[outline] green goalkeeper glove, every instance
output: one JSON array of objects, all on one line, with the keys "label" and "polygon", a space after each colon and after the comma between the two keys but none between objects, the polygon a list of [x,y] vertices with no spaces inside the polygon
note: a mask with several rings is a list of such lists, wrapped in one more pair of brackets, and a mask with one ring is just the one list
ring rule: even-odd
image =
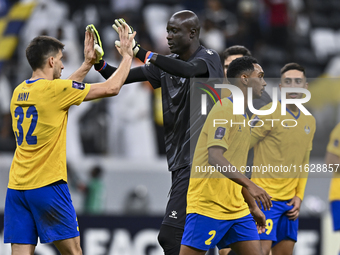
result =
[{"label": "green goalkeeper glove", "polygon": [[104,54],[104,49],[103,51],[101,40],[98,32],[93,24],[91,24],[86,27],[86,30],[93,34],[94,38],[94,48],[97,56],[96,61],[95,63],[99,63],[100,59],[101,61]]},{"label": "green goalkeeper glove", "polygon": [[[115,24],[112,25],[113,29],[118,33],[118,27],[122,27],[123,24],[126,24],[129,28],[129,38],[133,33],[134,31],[132,27],[127,24],[124,19],[120,18],[122,19],[117,19],[115,20]],[[133,39],[132,46],[133,52],[135,57],[139,50],[140,45],[134,40]],[[120,47],[120,41],[116,39],[115,44],[118,47]]]}]

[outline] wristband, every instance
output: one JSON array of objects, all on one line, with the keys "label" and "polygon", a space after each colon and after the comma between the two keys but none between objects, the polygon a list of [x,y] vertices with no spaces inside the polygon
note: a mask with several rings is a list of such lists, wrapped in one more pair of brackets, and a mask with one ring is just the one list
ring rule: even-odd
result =
[{"label": "wristband", "polygon": [[100,60],[100,62],[95,64],[94,66],[96,71],[100,72],[100,71],[104,70],[107,65],[106,61],[102,60]]},{"label": "wristband", "polygon": [[150,60],[154,53],[150,51],[148,51],[145,57],[144,63],[147,65],[151,64],[150,63]]}]

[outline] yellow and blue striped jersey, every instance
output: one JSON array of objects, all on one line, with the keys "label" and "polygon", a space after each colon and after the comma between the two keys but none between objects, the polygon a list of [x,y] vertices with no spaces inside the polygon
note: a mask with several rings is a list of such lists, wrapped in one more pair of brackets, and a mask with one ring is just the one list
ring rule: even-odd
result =
[{"label": "yellow and blue striped jersey", "polygon": [[54,80],[37,79],[33,81],[26,80],[16,87],[12,96],[10,109],[12,117],[12,123],[13,131],[16,137],[17,146],[15,152],[10,171],[8,188],[19,190],[25,190],[39,188],[60,180],[67,181],[66,158],[66,127],[69,107],[74,104],[78,105],[84,100],[90,89],[89,85],[68,80],[62,80],[58,79]]},{"label": "yellow and blue striped jersey", "polygon": [[[338,123],[336,127],[331,131],[329,142],[327,146],[327,152],[329,152],[339,157],[340,157],[340,123]],[[334,172],[333,177],[331,181],[329,193],[329,200],[331,201],[336,200],[340,200],[340,188],[339,190],[340,184],[340,173],[338,168],[337,171],[338,172]]]},{"label": "yellow and blue striped jersey", "polygon": [[[193,160],[190,180],[187,197],[187,213],[195,213],[220,220],[231,220],[240,218],[249,214],[250,212],[241,192],[242,187],[229,179],[219,172],[212,172],[214,168],[208,162],[208,147],[217,146],[225,148],[224,156],[237,170],[241,170],[241,167],[246,165],[247,156],[250,140],[250,129],[247,123],[248,119],[247,115],[233,115],[233,103],[231,98],[224,98],[221,105],[217,102],[210,112],[201,131],[196,147]],[[221,171],[224,171],[221,165]]]},{"label": "yellow and blue striped jersey", "polygon": [[[271,195],[273,200],[278,201],[283,201],[291,199],[296,195],[302,200],[304,196],[304,192],[309,171],[305,171],[305,164],[309,164],[309,155],[312,148],[312,143],[316,127],[314,117],[310,115],[304,115],[298,108],[298,112],[292,112],[286,108],[286,115],[281,115],[281,104],[279,101],[277,107],[273,114],[262,116],[253,116],[252,130],[251,135],[251,147],[254,146],[254,156],[252,176],[253,182],[266,190],[269,195]],[[272,103],[261,108],[261,110],[271,109]]]}]

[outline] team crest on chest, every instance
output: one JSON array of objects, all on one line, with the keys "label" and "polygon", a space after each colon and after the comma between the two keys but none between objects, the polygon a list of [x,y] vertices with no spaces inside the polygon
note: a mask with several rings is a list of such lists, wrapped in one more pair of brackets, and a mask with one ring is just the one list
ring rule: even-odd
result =
[{"label": "team crest on chest", "polygon": [[310,133],[310,128],[307,124],[304,128],[305,133],[308,134]]}]

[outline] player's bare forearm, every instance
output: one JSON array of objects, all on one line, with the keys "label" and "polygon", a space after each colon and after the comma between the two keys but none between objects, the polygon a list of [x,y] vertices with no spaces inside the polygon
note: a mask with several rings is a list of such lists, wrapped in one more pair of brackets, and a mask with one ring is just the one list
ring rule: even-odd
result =
[{"label": "player's bare forearm", "polygon": [[248,178],[236,169],[236,171],[231,167],[232,165],[225,157],[224,159],[223,153],[225,152],[225,148],[217,146],[213,146],[208,149],[209,154],[209,158],[208,161],[210,165],[217,167],[225,167],[223,168],[227,170],[222,172],[222,174],[233,181],[242,186],[245,187],[249,186],[249,182],[251,182]]},{"label": "player's bare forearm", "polygon": [[94,99],[107,97],[114,96],[118,95],[118,94],[126,79],[128,75],[131,65],[132,61],[132,57],[130,56],[124,56],[119,66],[115,72],[104,82],[102,83],[91,84],[91,87],[89,92],[85,98],[84,101],[92,100]]},{"label": "player's bare forearm", "polygon": [[251,211],[255,209],[256,207],[257,209],[257,206],[255,200],[251,195],[248,190],[244,187],[242,187],[242,194]]},{"label": "player's bare forearm", "polygon": [[251,195],[256,201],[260,209],[262,209],[261,202],[265,210],[269,210],[272,205],[271,198],[265,190],[255,184],[244,175],[232,166],[231,164],[223,155],[226,149],[222,147],[218,146],[213,146],[208,149],[208,155],[209,153],[208,160],[209,164],[213,166],[222,168],[226,171],[222,171],[222,174],[227,177],[231,180],[240,185],[246,188]]},{"label": "player's bare forearm", "polygon": [[92,68],[92,64],[88,62],[84,61],[82,65],[72,74],[67,78],[70,80],[76,81],[78,82],[82,82],[87,74],[90,70]]}]

